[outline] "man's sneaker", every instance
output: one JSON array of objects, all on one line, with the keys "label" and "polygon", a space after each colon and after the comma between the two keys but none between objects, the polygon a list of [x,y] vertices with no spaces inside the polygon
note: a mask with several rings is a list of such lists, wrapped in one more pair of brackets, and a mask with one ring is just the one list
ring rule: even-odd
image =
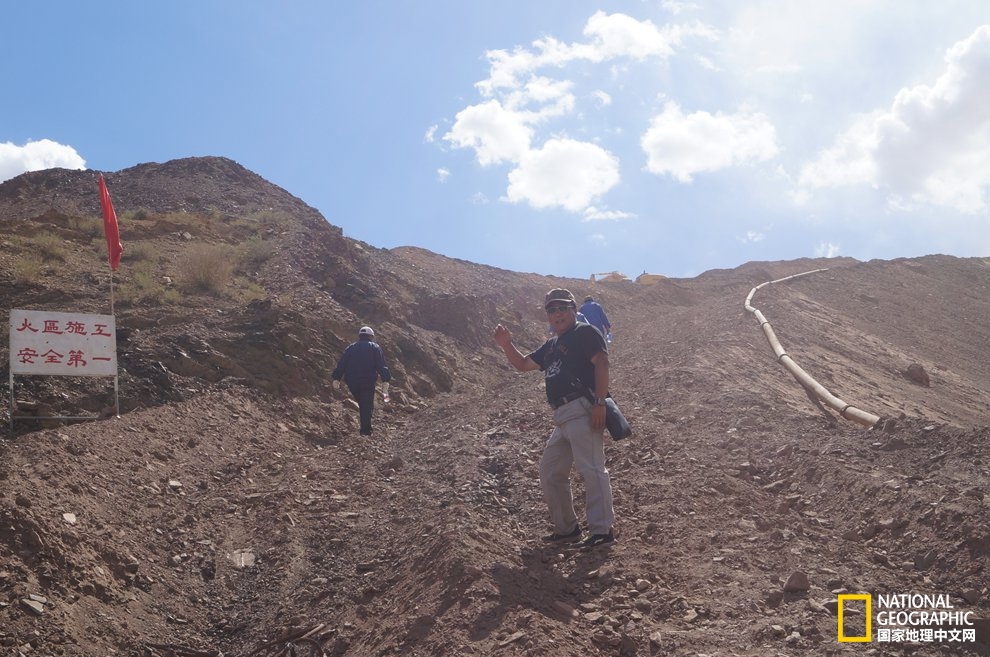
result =
[{"label": "man's sneaker", "polygon": [[582,535],[580,525],[576,525],[573,531],[566,534],[553,533],[549,535],[542,537],[542,541],[552,543],[569,542],[567,543],[579,541]]},{"label": "man's sneaker", "polygon": [[611,544],[614,543],[614,535],[612,531],[606,534],[593,534],[585,538],[580,544],[581,549],[590,549]]}]

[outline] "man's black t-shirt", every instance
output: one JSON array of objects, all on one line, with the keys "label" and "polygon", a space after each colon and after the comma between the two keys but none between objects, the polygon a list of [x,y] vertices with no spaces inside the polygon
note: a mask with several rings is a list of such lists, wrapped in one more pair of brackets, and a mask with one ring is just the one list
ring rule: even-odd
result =
[{"label": "man's black t-shirt", "polygon": [[601,333],[589,324],[579,322],[572,329],[560,336],[553,336],[539,348],[528,356],[539,365],[541,371],[545,373],[546,398],[551,402],[575,391],[594,390],[595,384],[594,375],[595,369],[591,359],[596,353],[607,352],[607,345]]}]

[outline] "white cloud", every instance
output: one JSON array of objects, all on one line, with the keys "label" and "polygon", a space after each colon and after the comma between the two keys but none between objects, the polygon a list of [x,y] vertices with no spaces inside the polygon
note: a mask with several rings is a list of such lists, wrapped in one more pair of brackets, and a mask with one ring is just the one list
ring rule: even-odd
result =
[{"label": "white cloud", "polygon": [[29,141],[23,146],[18,146],[10,142],[0,143],[0,182],[5,181],[22,173],[53,168],[80,169],[86,169],[85,161],[72,147],[60,144],[48,139],[44,139],[36,141]]},{"label": "white cloud", "polygon": [[424,136],[424,142],[429,143],[433,143],[435,140],[435,136],[439,126],[435,124],[428,128]]},{"label": "white cloud", "polygon": [[811,200],[811,194],[807,189],[796,188],[787,193],[787,195],[796,206],[803,206],[808,204]]},{"label": "white cloud", "polygon": [[802,167],[798,182],[801,187],[808,188],[831,187],[861,183],[874,184],[876,177],[876,164],[873,158],[877,145],[875,125],[879,117],[879,112],[860,118],[828,148],[822,151],[815,161]]},{"label": "white cloud", "polygon": [[721,71],[721,69],[711,58],[701,55],[697,55],[695,59],[699,66],[710,71],[717,73]]},{"label": "white cloud", "polygon": [[765,161],[777,155],[776,132],[768,118],[763,113],[713,114],[702,111],[684,115],[676,103],[668,102],[661,114],[653,118],[650,127],[641,138],[641,147],[647,155],[647,170],[658,175],[669,174],[681,182],[690,182],[694,174],[715,171],[732,166]]},{"label": "white cloud", "polygon": [[573,85],[570,81],[555,80],[544,76],[534,76],[525,83],[520,91],[511,93],[506,96],[506,106],[513,108],[521,108],[530,103],[538,104],[557,103],[560,99],[568,96]]},{"label": "white cloud", "polygon": [[482,192],[475,192],[471,197],[472,204],[477,205],[485,205],[489,203],[489,198]]},{"label": "white cloud", "polygon": [[525,202],[536,208],[560,207],[573,212],[581,212],[619,182],[619,163],[615,157],[597,145],[568,139],[550,139],[541,149],[528,151],[521,159],[518,167],[509,173],[509,184],[506,196],[508,201],[514,203]]},{"label": "white cloud", "polygon": [[840,245],[829,242],[822,242],[814,248],[814,257],[824,257],[828,258],[837,257],[841,251]]},{"label": "white cloud", "polygon": [[739,241],[743,243],[752,243],[759,242],[765,239],[765,235],[757,231],[751,231],[746,232],[745,236],[738,238]]},{"label": "white cloud", "polygon": [[949,207],[964,213],[977,213],[987,210],[985,191],[990,184],[990,114],[985,110],[990,104],[990,25],[985,25],[947,51],[944,70],[932,86],[921,85],[900,89],[889,110],[875,112],[858,120],[835,143],[802,169],[800,185],[815,188],[855,184],[869,184],[886,191],[889,206],[904,209],[918,203]]},{"label": "white cloud", "polygon": [[519,89],[522,81],[539,70],[548,67],[560,68],[572,62],[581,61],[599,63],[618,58],[644,59],[648,57],[668,58],[685,37],[696,35],[711,37],[714,31],[709,27],[699,24],[683,26],[675,25],[659,28],[649,20],[640,21],[624,14],[607,14],[599,10],[587,20],[583,33],[591,39],[583,43],[565,44],[552,37],[545,37],[531,43],[532,49],[517,47],[511,52],[503,49],[487,51],[486,56],[490,63],[489,78],[475,85],[482,94],[490,97],[505,89]]},{"label": "white cloud", "polygon": [[451,174],[449,170],[445,168],[438,168],[436,174],[437,172],[437,180],[441,183],[445,183]]},{"label": "white cloud", "polygon": [[598,208],[593,206],[589,206],[583,210],[583,221],[615,221],[637,217],[635,214],[621,211],[612,211]]},{"label": "white cloud", "polygon": [[679,34],[675,28],[658,29],[650,20],[640,21],[623,14],[606,14],[600,10],[590,17],[584,30],[585,35],[592,37],[592,42],[588,48],[575,49],[594,61],[602,61],[618,57],[628,57],[641,60],[647,57],[655,57],[666,58],[673,54],[673,43],[679,41]]},{"label": "white cloud", "polygon": [[878,182],[895,194],[938,205],[950,206],[962,212],[977,212],[985,209],[984,188],[990,184],[990,115],[986,112],[990,102],[990,25],[983,25],[966,39],[954,45],[945,56],[946,68],[933,87],[920,86],[900,91],[895,98],[891,111],[877,121],[877,146],[876,155]]},{"label": "white cloud", "polygon": [[[539,67],[540,57],[533,53],[519,46],[511,53],[504,50],[493,50],[486,52],[486,56],[490,63],[489,77],[475,85],[483,96],[490,97],[494,95],[501,89],[515,89],[518,85],[518,78]],[[542,42],[535,42],[534,45],[538,45]]]},{"label": "white cloud", "polygon": [[662,0],[661,7],[665,10],[675,15],[685,11],[697,9],[698,5],[696,3],[673,1],[675,0]]},{"label": "white cloud", "polygon": [[[619,165],[616,157],[601,147],[560,136],[538,135],[538,130],[548,131],[547,124],[556,119],[574,118],[577,107],[573,80],[549,77],[546,71],[560,72],[571,63],[600,64],[669,59],[685,38],[693,36],[715,39],[715,30],[700,23],[658,26],[649,20],[638,20],[624,14],[608,14],[599,10],[588,19],[583,30],[584,40],[568,44],[549,35],[514,50],[490,50],[486,54],[490,67],[488,78],[475,85],[486,101],[465,108],[457,114],[453,127],[442,138],[453,147],[472,149],[481,166],[509,163],[517,165],[508,175],[506,199],[513,203],[526,202],[535,207],[561,207],[573,212],[583,212],[597,199],[619,182]],[[611,106],[613,99],[605,90],[598,89],[581,96],[583,102],[595,102],[602,108]],[[594,218],[621,218],[625,213],[593,211]],[[609,135],[621,134],[619,127],[607,125],[602,129]],[[547,139],[541,149],[532,150],[532,143]]]},{"label": "white cloud", "polygon": [[[879,0],[832,0],[825,2],[782,3],[777,0],[755,0],[745,3],[734,3],[725,36],[724,62],[741,76],[793,74],[798,72],[824,68],[831,69],[838,63],[838,69],[864,55],[860,47],[864,41],[863,34],[871,34],[875,25],[891,24],[898,5]],[[779,78],[766,82],[780,85]]]},{"label": "white cloud", "polygon": [[[507,94],[503,100],[493,99],[478,105],[469,106],[458,113],[453,128],[442,138],[456,148],[474,148],[478,162],[483,166],[508,162],[518,162],[529,148],[533,135],[533,125],[554,117],[565,115],[573,111],[575,101],[570,91],[571,82],[554,81],[543,77],[535,77],[521,89]],[[530,104],[536,104],[535,109],[526,109]]]},{"label": "white cloud", "polygon": [[[539,76],[528,81],[521,90],[515,91],[506,95],[504,101],[506,108],[518,112],[520,119],[527,124],[534,124],[552,118],[566,115],[573,111],[576,102],[570,91],[572,83],[568,81],[556,81],[545,77]],[[525,109],[531,105],[535,105],[535,109]]]},{"label": "white cloud", "polygon": [[519,113],[505,109],[498,100],[491,100],[481,104],[469,106],[457,114],[455,124],[443,138],[458,148],[474,148],[479,164],[484,166],[508,161],[516,163],[529,148],[533,130],[527,126]]}]

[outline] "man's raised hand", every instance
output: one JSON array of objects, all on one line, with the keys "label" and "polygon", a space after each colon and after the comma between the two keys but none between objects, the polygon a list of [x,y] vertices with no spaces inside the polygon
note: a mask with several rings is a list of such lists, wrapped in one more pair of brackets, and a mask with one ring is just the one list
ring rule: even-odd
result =
[{"label": "man's raised hand", "polygon": [[506,327],[499,323],[495,328],[494,335],[494,339],[498,345],[502,347],[503,349],[508,347],[511,342],[512,337],[510,331]]}]

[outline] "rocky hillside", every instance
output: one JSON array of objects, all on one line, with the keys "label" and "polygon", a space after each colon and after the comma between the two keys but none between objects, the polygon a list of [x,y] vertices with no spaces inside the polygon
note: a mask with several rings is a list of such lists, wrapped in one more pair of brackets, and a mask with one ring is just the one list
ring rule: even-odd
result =
[{"label": "rocky hillside", "polygon": [[[112,281],[119,364],[119,417],[114,416],[114,387],[103,379],[16,377],[17,415],[94,415],[92,422],[0,421],[0,653],[16,655],[252,656],[263,655],[663,655],[988,654],[990,499],[985,494],[990,465],[990,376],[983,351],[990,340],[990,260],[941,256],[865,263],[844,259],[760,263],[647,286],[550,278],[477,265],[410,247],[386,250],[351,240],[306,203],[224,158],[195,158],[105,173],[118,215],[125,256]],[[551,428],[538,374],[515,374],[490,338],[495,323],[504,323],[522,347],[536,348],[546,334],[541,295],[558,284],[602,300],[616,327],[611,353],[613,392],[635,426],[634,437],[607,445],[615,495],[618,541],[612,548],[588,552],[548,549],[537,539],[548,530],[537,477],[537,460]],[[7,308],[110,314],[111,284],[99,211],[97,172],[53,170],[22,175],[0,185],[0,276]],[[837,642],[839,595],[873,594],[874,617],[882,595],[925,594],[970,614],[957,635],[893,630],[873,617],[873,644]],[[373,439],[357,436],[356,413],[346,395],[329,387],[327,373],[361,324],[373,325],[395,375],[391,404],[377,403]],[[777,361],[744,299],[760,283],[818,269],[823,271],[763,287],[753,297],[791,357],[837,397],[883,419],[876,428],[864,427],[816,404]],[[863,632],[866,610],[851,602],[844,619],[848,633]],[[0,355],[4,375],[10,358],[5,340]]]}]

